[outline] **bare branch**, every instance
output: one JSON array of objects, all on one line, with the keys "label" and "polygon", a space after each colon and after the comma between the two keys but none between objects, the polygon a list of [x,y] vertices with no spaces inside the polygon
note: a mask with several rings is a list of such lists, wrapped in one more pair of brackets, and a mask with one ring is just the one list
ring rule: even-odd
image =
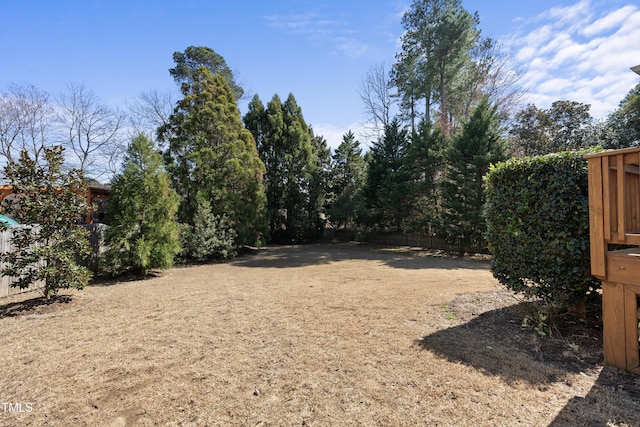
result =
[{"label": "bare branch", "polygon": [[373,123],[373,127],[378,130],[378,135],[384,128],[390,124],[392,111],[396,103],[396,98],[392,97],[391,90],[393,86],[388,72],[384,63],[372,65],[362,80],[358,92],[364,106],[364,111],[369,122]]},{"label": "bare branch", "polygon": [[18,153],[22,150],[26,150],[38,162],[41,153],[48,140],[52,125],[52,119],[53,109],[50,102],[49,94],[31,85],[20,86],[11,84],[6,91],[0,95],[0,152],[7,161],[17,160]]},{"label": "bare branch", "polygon": [[526,92],[521,85],[522,75],[513,69],[509,57],[501,51],[501,47],[496,44],[492,44],[481,56],[478,61],[481,70],[482,90],[489,98],[492,102],[498,105],[500,114],[503,119],[511,117],[522,108],[522,99]]},{"label": "bare branch", "polygon": [[65,135],[62,144],[70,150],[77,159],[77,167],[88,175],[95,177],[99,177],[110,171],[109,164],[112,154],[120,151],[123,144],[121,133],[125,124],[125,116],[122,112],[112,109],[101,103],[96,94],[81,85],[72,85],[67,85],[67,91],[60,95],[58,102],[58,122]]},{"label": "bare branch", "polygon": [[156,90],[141,93],[138,99],[126,103],[128,109],[130,114],[130,120],[133,136],[141,133],[146,135],[152,140],[156,140],[157,132],[158,128],[162,127],[168,124],[169,118],[173,112],[176,101],[174,92],[170,91],[161,93]]}]

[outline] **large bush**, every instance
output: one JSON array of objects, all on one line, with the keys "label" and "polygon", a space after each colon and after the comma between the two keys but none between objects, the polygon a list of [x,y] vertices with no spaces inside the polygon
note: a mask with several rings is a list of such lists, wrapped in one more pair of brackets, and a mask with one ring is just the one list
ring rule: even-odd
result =
[{"label": "large bush", "polygon": [[108,221],[111,227],[107,230],[106,237],[108,248],[105,254],[105,270],[114,276],[124,273],[145,274],[152,270],[169,268],[173,265],[174,257],[180,252],[179,230],[174,218],[178,208],[178,195],[169,186],[169,178],[163,167],[161,156],[150,141],[142,134],[133,139],[129,146],[122,173],[114,178],[109,202]]},{"label": "large bush", "polygon": [[3,199],[3,211],[23,224],[29,224],[34,226],[13,228],[11,241],[16,250],[0,254],[0,259],[5,265],[1,273],[12,278],[11,286],[24,289],[35,283],[43,282],[42,295],[48,299],[58,294],[59,290],[71,288],[82,289],[90,281],[92,274],[88,269],[78,264],[77,260],[88,256],[90,252],[87,231],[77,222],[86,216],[88,208],[86,202],[86,186],[82,179],[82,171],[75,169],[63,172],[64,150],[60,145],[43,149],[41,160],[32,159],[26,151],[21,152],[19,162],[10,161],[4,168],[4,175],[13,188],[14,197]]},{"label": "large bush", "polygon": [[213,214],[209,203],[205,198],[198,201],[194,217],[195,225],[183,224],[181,231],[182,251],[180,255],[183,260],[194,260],[200,262],[208,261],[216,259],[229,259],[237,256],[236,239],[236,231],[231,227],[229,219],[224,215],[217,215]]},{"label": "large bush", "polygon": [[487,238],[490,250],[493,255],[492,270],[495,277],[507,288],[531,298],[538,298],[558,309],[583,307],[587,296],[601,285],[590,273],[587,163],[583,158],[584,152],[565,152],[550,155],[521,159],[514,159],[492,166],[486,177],[487,223]]}]

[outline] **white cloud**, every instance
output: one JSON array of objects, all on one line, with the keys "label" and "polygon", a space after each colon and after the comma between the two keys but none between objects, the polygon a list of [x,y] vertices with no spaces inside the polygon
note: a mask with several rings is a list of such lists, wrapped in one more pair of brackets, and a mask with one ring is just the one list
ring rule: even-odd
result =
[{"label": "white cloud", "polygon": [[560,78],[552,78],[540,84],[537,88],[537,90],[543,93],[556,93],[565,91],[566,92],[569,87],[570,89],[575,82],[568,79]]},{"label": "white cloud", "polygon": [[371,50],[370,46],[354,37],[355,32],[343,18],[332,18],[323,16],[309,12],[311,13],[299,14],[270,15],[264,17],[268,27],[294,35],[302,36],[306,37],[315,42],[330,45],[332,54],[340,53],[349,59],[356,59],[363,56]]},{"label": "white cloud", "polygon": [[559,27],[567,27],[573,30],[580,28],[585,21],[589,20],[593,11],[589,0],[581,0],[581,1],[573,5],[565,7],[556,7],[549,10],[541,15],[542,19],[548,19],[553,22],[554,26]]},{"label": "white cloud", "polygon": [[313,124],[313,130],[315,135],[322,135],[328,143],[326,144],[334,150],[339,146],[342,141],[343,137],[348,131],[352,131],[356,137],[364,151],[366,151],[369,145],[370,139],[370,132],[365,125],[356,122],[351,124],[345,128],[340,127],[330,124]]},{"label": "white cloud", "polygon": [[336,48],[333,53],[341,53],[349,59],[356,59],[363,56],[371,50],[367,44],[363,43],[356,39],[343,37],[339,37],[334,40],[336,44]]},{"label": "white cloud", "polygon": [[520,49],[515,55],[515,59],[520,62],[525,62],[530,60],[535,57],[536,53],[536,48],[532,46],[525,46]]},{"label": "white cloud", "polygon": [[586,36],[591,36],[605,32],[610,29],[618,27],[628,19],[628,16],[633,14],[635,7],[633,6],[626,6],[597,20],[581,30],[581,33]]},{"label": "white cloud", "polygon": [[617,107],[619,102],[638,82],[638,76],[628,69],[640,63],[640,44],[637,39],[640,32],[640,10],[637,6],[627,5],[616,9],[593,5],[589,0],[583,0],[571,6],[553,8],[531,20],[522,20],[524,27],[516,34],[508,36],[505,46],[525,72],[522,80],[529,90],[529,98],[525,101],[534,103],[541,108],[548,108],[555,100],[571,100],[591,105],[591,115],[596,118],[602,118]]},{"label": "white cloud", "polygon": [[296,14],[274,15],[264,16],[268,26],[272,28],[285,31],[289,33],[316,36],[331,33],[344,24],[338,20],[333,20],[320,18],[316,13],[307,13],[305,14]]},{"label": "white cloud", "polygon": [[532,31],[525,37],[524,41],[526,44],[526,46],[537,48],[544,47],[548,41],[553,39],[554,35],[553,27],[550,25],[544,25]]},{"label": "white cloud", "polygon": [[569,6],[561,7],[563,6],[552,8],[545,12],[541,14],[541,17],[546,17],[556,21],[560,20],[561,21],[566,19],[573,21],[582,15],[588,14],[590,8],[590,4],[589,0],[582,0],[577,3],[573,5]]},{"label": "white cloud", "polygon": [[553,58],[551,62],[554,67],[557,67],[564,64],[570,63],[574,61],[584,54],[588,47],[584,45],[568,43],[558,50]]}]

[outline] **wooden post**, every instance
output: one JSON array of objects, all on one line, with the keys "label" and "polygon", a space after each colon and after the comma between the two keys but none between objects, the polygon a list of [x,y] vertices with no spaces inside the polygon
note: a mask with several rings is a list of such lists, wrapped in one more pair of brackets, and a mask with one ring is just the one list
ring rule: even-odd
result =
[{"label": "wooden post", "polygon": [[600,158],[588,159],[588,175],[589,207],[590,243],[591,267],[591,274],[601,279],[605,277],[606,268],[605,261],[604,228],[603,201],[603,197],[602,162]]},{"label": "wooden post", "polygon": [[624,324],[624,292],[623,285],[610,282],[602,282],[603,326],[603,343],[604,361],[605,365],[610,365],[618,367],[626,368],[626,348],[625,343],[626,338]]}]

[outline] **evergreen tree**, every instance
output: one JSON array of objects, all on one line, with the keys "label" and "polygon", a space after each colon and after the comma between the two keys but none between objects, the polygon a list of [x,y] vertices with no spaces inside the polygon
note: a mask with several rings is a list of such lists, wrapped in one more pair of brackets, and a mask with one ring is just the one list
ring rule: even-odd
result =
[{"label": "evergreen tree", "polygon": [[411,210],[411,200],[407,198],[410,188],[410,173],[407,161],[409,141],[407,130],[403,128],[397,120],[393,120],[391,124],[385,127],[384,136],[373,145],[370,151],[371,156],[368,166],[367,180],[364,191],[368,213],[367,223],[375,228],[392,231],[404,231],[407,219]]},{"label": "evergreen tree", "polygon": [[[244,126],[252,133],[261,157],[264,157],[264,153],[266,141],[267,133],[270,127],[267,122],[266,109],[258,94],[255,94],[248,105],[248,112],[243,118]],[[266,169],[268,169],[268,159],[263,159]]]},{"label": "evergreen tree", "polygon": [[0,259],[5,265],[1,275],[15,278],[11,286],[24,289],[38,282],[44,282],[42,293],[48,299],[57,294],[60,289],[74,288],[81,289],[88,283],[92,275],[88,269],[77,264],[77,260],[90,255],[88,233],[78,222],[86,216],[88,209],[86,201],[87,189],[80,170],[74,169],[63,173],[64,149],[59,146],[43,149],[42,165],[38,163],[30,157],[27,151],[23,150],[17,162],[9,161],[4,170],[5,176],[13,188],[14,197],[3,199],[3,210],[22,224],[34,224],[30,227],[17,227],[13,229],[12,242],[16,249],[10,253],[6,252],[0,255]]},{"label": "evergreen tree", "polygon": [[194,217],[194,226],[184,225],[182,230],[183,236],[181,240],[184,244],[182,257],[188,258],[201,262],[216,259],[226,259],[235,257],[237,253],[235,245],[236,233],[226,215],[214,215],[208,200],[198,200],[197,208]]},{"label": "evergreen tree", "polygon": [[350,228],[355,227],[357,222],[362,215],[364,206],[363,192],[366,176],[366,166],[360,146],[360,142],[356,140],[353,132],[349,131],[344,135],[341,143],[335,151],[332,157],[331,178],[331,190],[332,200],[329,211],[331,222],[339,228]]},{"label": "evergreen tree", "polygon": [[316,224],[318,223],[319,211],[315,201],[311,199],[312,184],[317,165],[315,151],[311,141],[311,136],[309,128],[302,115],[302,111],[293,95],[291,93],[282,106],[284,127],[283,136],[285,164],[283,177],[286,186],[285,197],[285,208],[287,215],[285,223],[287,240],[298,241],[313,240],[317,234]]},{"label": "evergreen tree", "polygon": [[272,240],[287,243],[313,239],[317,236],[320,213],[320,205],[313,192],[314,178],[318,165],[318,152],[312,144],[310,130],[294,97],[292,93],[283,104],[278,95],[274,95],[265,109],[258,97],[254,97],[249,106],[249,111],[244,118],[247,129],[251,131],[258,144],[258,150],[266,168],[265,179],[269,222]]},{"label": "evergreen tree", "polygon": [[237,244],[259,245],[264,242],[266,229],[265,214],[265,197],[263,184],[264,166],[259,157],[255,141],[250,132],[243,127],[235,97],[223,77],[219,75],[213,76],[206,67],[199,67],[191,75],[190,80],[182,85],[183,98],[177,105],[167,124],[159,130],[160,139],[169,144],[164,156],[175,188],[182,198],[178,214],[179,222],[195,226],[194,218],[198,199],[207,200],[215,216],[226,215],[237,234]]},{"label": "evergreen tree", "polygon": [[192,81],[194,74],[199,67],[204,66],[210,71],[212,75],[221,75],[235,96],[236,100],[242,99],[244,92],[243,88],[237,83],[236,78],[233,72],[228,66],[224,58],[209,47],[199,46],[189,46],[182,52],[176,52],[172,55],[176,66],[168,71],[178,85]]},{"label": "evergreen tree", "polygon": [[439,107],[437,122],[447,136],[454,130],[453,104],[460,98],[454,95],[466,71],[472,68],[472,52],[479,40],[480,32],[477,28],[479,21],[477,13],[472,15],[462,7],[460,0],[414,0],[410,7],[404,15],[402,21],[405,32],[402,37],[402,51],[397,54],[397,62],[394,68],[394,78],[402,101],[401,105],[405,108],[409,107],[411,112],[404,112],[410,116],[413,132],[417,109],[417,100],[424,100],[424,121],[431,122],[431,107],[437,103]]},{"label": "evergreen tree", "polygon": [[440,224],[440,232],[450,243],[459,244],[460,253],[485,248],[484,234],[486,229],[483,211],[485,200],[483,185],[483,177],[488,172],[490,164],[504,160],[504,145],[501,139],[497,108],[489,104],[485,97],[474,110],[468,122],[464,123],[461,132],[453,138],[450,147],[445,151],[446,176],[442,184],[442,208]]},{"label": "evergreen tree", "polygon": [[284,128],[282,103],[278,95],[274,95],[265,109],[257,93],[248,106],[248,112],[243,118],[246,128],[251,132],[255,139],[260,157],[264,164],[266,170],[264,178],[267,203],[267,213],[271,240],[274,233],[278,231],[284,222],[284,201],[285,187],[283,179],[281,178],[285,164],[284,160],[284,147],[282,141],[282,135]]},{"label": "evergreen tree", "polygon": [[411,200],[412,208],[408,226],[409,230],[422,231],[431,231],[437,221],[439,205],[438,179],[444,173],[444,151],[446,144],[446,140],[440,128],[433,125],[423,120],[411,137],[411,142],[407,155],[407,161],[410,177],[410,185],[407,199]]},{"label": "evergreen tree", "polygon": [[636,146],[640,145],[640,82],[630,91],[620,103],[618,109],[609,114],[600,131],[599,142],[606,148],[616,149]]},{"label": "evergreen tree", "polygon": [[309,130],[311,139],[311,144],[314,150],[315,166],[312,173],[310,187],[309,222],[311,226],[315,222],[314,228],[315,232],[310,238],[314,239],[320,238],[325,227],[329,189],[330,172],[331,162],[331,149],[328,147],[326,139],[320,135],[314,135],[313,129],[310,126]]},{"label": "evergreen tree", "polygon": [[145,274],[154,269],[166,269],[173,265],[174,257],[180,250],[178,226],[174,219],[178,208],[179,197],[170,186],[170,179],[163,166],[162,157],[155,149],[152,143],[144,135],[138,135],[129,145],[123,167],[123,172],[113,179],[111,195],[109,199],[108,222],[110,226],[106,234],[108,249],[105,255],[105,268],[110,274],[117,275],[127,272]]},{"label": "evergreen tree", "polygon": [[[508,57],[502,53],[498,44],[490,38],[481,37],[479,13],[470,13],[462,5],[462,0],[413,0],[403,16],[402,23],[405,30],[401,38],[402,46],[392,70],[391,79],[397,90],[402,118],[410,123],[412,134],[416,129],[421,116],[425,122],[437,124],[447,138],[454,134],[461,122],[469,118],[472,109],[484,95],[498,105],[503,116],[507,117],[522,95],[522,90],[518,83],[520,76],[508,67]],[[369,106],[365,102],[365,109],[370,110]]]}]

